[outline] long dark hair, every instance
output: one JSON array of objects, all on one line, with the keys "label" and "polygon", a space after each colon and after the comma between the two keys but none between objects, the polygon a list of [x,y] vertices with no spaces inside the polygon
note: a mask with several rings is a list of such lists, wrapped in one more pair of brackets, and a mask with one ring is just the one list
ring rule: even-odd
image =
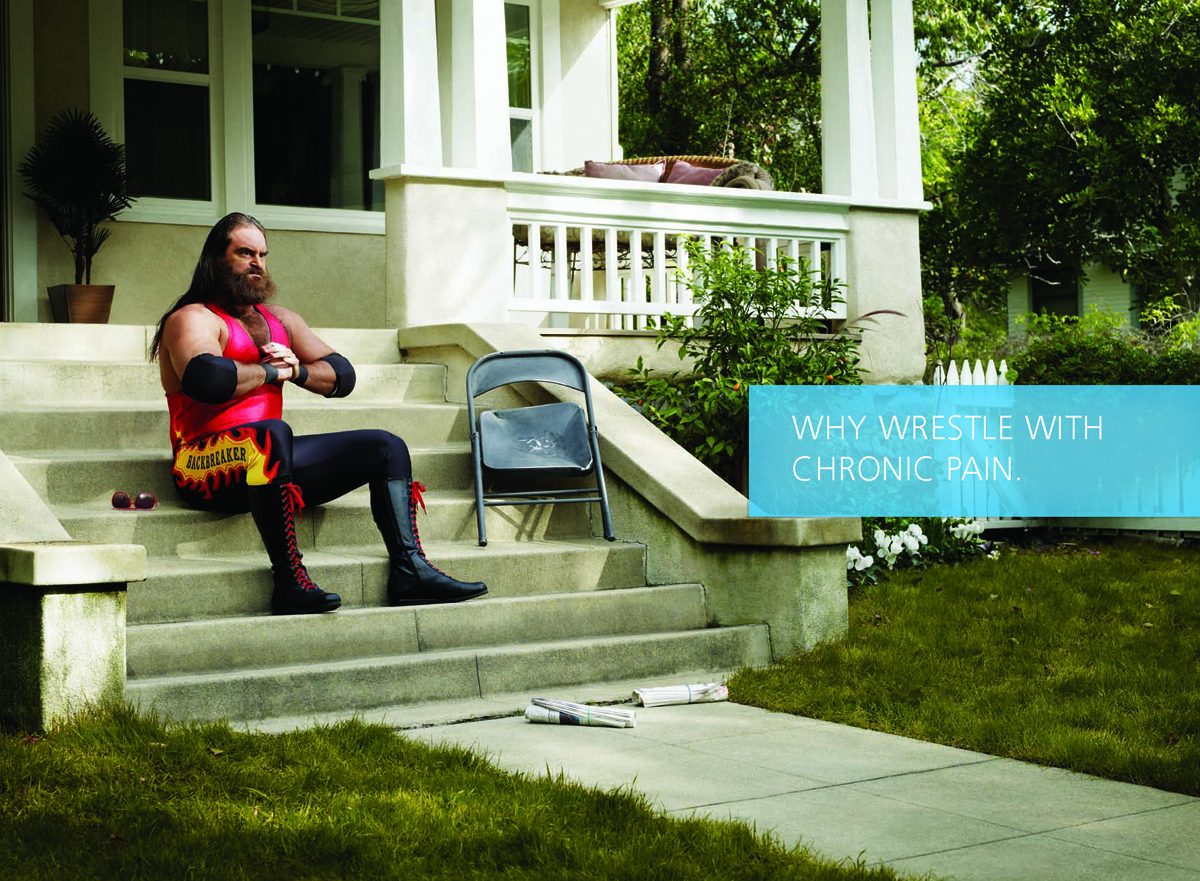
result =
[{"label": "long dark hair", "polygon": [[203,246],[200,257],[194,270],[190,287],[160,319],[149,352],[151,362],[158,357],[166,321],[175,312],[187,305],[212,301],[216,295],[221,263],[225,258],[234,231],[246,227],[254,227],[265,234],[263,227],[255,218],[246,214],[234,212],[227,215],[217,222],[210,231]]}]

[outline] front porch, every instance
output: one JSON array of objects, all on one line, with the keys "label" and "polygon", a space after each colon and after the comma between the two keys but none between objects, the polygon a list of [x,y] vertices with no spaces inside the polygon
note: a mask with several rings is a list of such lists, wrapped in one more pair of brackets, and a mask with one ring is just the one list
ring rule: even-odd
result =
[{"label": "front porch", "polygon": [[393,166],[372,173],[386,183],[386,324],[401,327],[462,322],[512,322],[546,329],[577,328],[582,333],[642,330],[651,318],[667,312],[689,316],[695,308],[681,279],[687,275],[686,254],[677,243],[689,237],[708,247],[734,242],[762,253],[768,266],[784,258],[794,265],[801,259],[826,281],[844,283],[845,303],[832,305],[825,315],[839,326],[873,310],[887,308],[903,313],[867,327],[862,346],[870,382],[914,382],[924,370],[916,209],[889,200],[633,182],[562,176]]}]

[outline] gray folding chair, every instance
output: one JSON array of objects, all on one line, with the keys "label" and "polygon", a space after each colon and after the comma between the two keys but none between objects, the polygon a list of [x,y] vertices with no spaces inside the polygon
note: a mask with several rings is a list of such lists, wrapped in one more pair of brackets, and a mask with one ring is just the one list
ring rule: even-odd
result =
[{"label": "gray folding chair", "polygon": [[[467,372],[466,391],[474,474],[479,544],[486,547],[485,507],[561,503],[600,503],[605,539],[615,540],[604,478],[588,374],[578,359],[567,353],[555,350],[497,352],[478,359]],[[475,397],[503,386],[528,381],[551,382],[584,392],[585,409],[568,402],[501,410],[488,410],[476,415]],[[484,492],[485,481],[515,483],[584,477],[590,474],[595,476],[594,488],[541,488],[533,490]]]}]

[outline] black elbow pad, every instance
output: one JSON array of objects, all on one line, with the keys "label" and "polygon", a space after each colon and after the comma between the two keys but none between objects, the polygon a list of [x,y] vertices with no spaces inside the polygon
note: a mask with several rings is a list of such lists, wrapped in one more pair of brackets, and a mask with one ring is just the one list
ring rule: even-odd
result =
[{"label": "black elbow pad", "polygon": [[188,396],[203,403],[216,404],[223,403],[233,398],[237,387],[237,367],[231,359],[207,353],[193,357],[189,362],[182,377],[182,391]]},{"label": "black elbow pad", "polygon": [[336,352],[319,359],[329,364],[334,370],[336,379],[334,389],[325,397],[346,397],[354,390],[356,376],[353,366],[345,357]]}]

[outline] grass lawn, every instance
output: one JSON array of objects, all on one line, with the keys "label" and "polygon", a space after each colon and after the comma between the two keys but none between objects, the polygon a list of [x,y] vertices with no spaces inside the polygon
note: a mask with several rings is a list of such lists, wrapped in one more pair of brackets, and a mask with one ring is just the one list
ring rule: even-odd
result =
[{"label": "grass lawn", "polygon": [[851,596],[849,633],[845,638],[766,669],[741,671],[730,683],[731,698],[742,703],[858,726],[1192,795],[1200,797],[1200,548],[1135,541],[1078,538],[1071,543],[1031,546],[958,566],[903,571]]},{"label": "grass lawn", "polygon": [[168,727],[124,708],[99,712],[37,737],[10,733],[0,736],[0,877],[25,881],[98,878],[213,879],[453,878],[604,879],[895,879],[892,869],[833,864],[758,835],[746,825],[659,816],[640,795],[627,791],[603,792],[558,780],[536,779],[502,772],[477,755],[457,748],[430,748],[398,736],[388,728],[355,722],[287,735],[250,735],[219,725]]}]

